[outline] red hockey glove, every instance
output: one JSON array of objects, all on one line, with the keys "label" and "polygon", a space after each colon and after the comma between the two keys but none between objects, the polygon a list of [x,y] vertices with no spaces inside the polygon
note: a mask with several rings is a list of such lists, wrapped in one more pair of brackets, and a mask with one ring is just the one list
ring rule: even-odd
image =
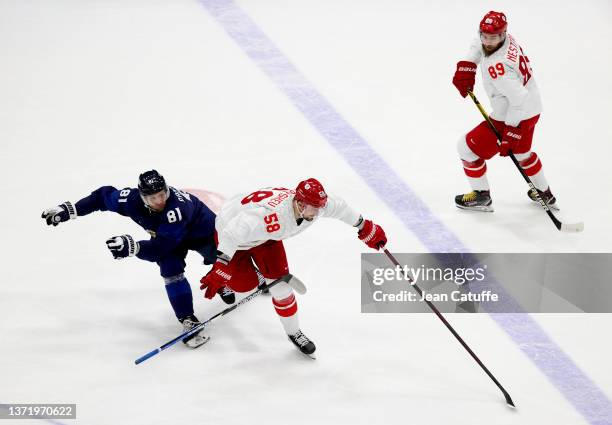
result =
[{"label": "red hockey glove", "polygon": [[460,93],[462,97],[466,98],[468,90],[472,92],[475,84],[475,78],[477,66],[475,63],[467,61],[459,61],[452,81],[453,83]]},{"label": "red hockey glove", "polygon": [[514,151],[522,139],[522,130],[518,127],[506,126],[503,134],[501,144],[499,148],[500,152],[500,156],[508,156],[510,151]]},{"label": "red hockey glove", "polygon": [[378,250],[384,247],[387,242],[387,239],[384,230],[380,226],[375,224],[370,220],[365,220],[362,229],[358,233],[359,240],[360,239],[370,248]]},{"label": "red hockey glove", "polygon": [[205,298],[212,299],[219,290],[227,285],[232,276],[229,267],[218,260],[209,272],[200,280],[201,283],[200,290],[206,290],[204,296]]}]

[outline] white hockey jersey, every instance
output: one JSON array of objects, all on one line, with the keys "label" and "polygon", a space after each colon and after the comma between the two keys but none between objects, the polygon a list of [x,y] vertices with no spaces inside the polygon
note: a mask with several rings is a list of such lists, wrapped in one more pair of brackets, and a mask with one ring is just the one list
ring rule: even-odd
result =
[{"label": "white hockey jersey", "polygon": [[520,121],[531,118],[541,113],[542,108],[540,96],[528,58],[521,47],[511,35],[507,34],[505,42],[495,53],[486,57],[479,37],[476,38],[470,47],[466,60],[480,64],[484,87],[490,100],[493,110],[491,114],[492,118],[506,123],[511,126],[517,126]]},{"label": "white hockey jersey", "polygon": [[237,250],[246,250],[261,244],[269,240],[283,240],[298,234],[308,228],[321,217],[336,218],[352,226],[356,225],[360,216],[342,199],[328,194],[327,205],[319,210],[319,214],[312,221],[300,220],[300,225],[296,220],[292,203],[295,193],[293,189],[277,188],[264,188],[250,194],[240,194],[226,201],[216,219],[216,229],[218,236],[218,250],[231,258]]}]

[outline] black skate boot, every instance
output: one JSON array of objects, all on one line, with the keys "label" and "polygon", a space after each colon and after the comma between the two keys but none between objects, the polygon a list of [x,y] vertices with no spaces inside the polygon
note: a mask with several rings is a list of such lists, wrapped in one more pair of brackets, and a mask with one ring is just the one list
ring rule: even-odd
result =
[{"label": "black skate boot", "polygon": [[[209,341],[210,337],[203,335],[203,329],[183,339],[182,342],[186,345],[191,348],[197,348]],[[191,315],[183,319],[179,320],[183,325],[184,333],[192,329],[196,326],[200,324],[199,320],[193,315]]]},{"label": "black skate boot", "polygon": [[474,191],[464,194],[455,196],[455,202],[457,207],[462,209],[479,211],[488,212],[493,212],[494,210],[492,206],[492,200],[490,196],[490,191],[478,191],[474,190]]},{"label": "black skate boot", "polygon": [[[540,197],[546,202],[550,209],[559,210],[555,197],[552,193],[550,187],[543,191],[537,190]],[[539,203],[539,201],[531,189],[527,193],[528,197],[533,201]]]},{"label": "black skate boot", "polygon": [[217,291],[217,293],[223,301],[227,304],[231,304],[235,303],[235,294],[233,290],[226,286],[224,286]]},{"label": "black skate boot", "polygon": [[314,354],[316,347],[314,343],[310,340],[299,330],[294,335],[288,335],[289,340],[304,354],[312,359],[316,358]]}]

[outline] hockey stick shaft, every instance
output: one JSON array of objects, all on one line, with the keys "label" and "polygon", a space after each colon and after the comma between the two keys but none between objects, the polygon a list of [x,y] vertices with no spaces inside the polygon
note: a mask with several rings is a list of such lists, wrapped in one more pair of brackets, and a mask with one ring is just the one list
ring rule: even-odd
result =
[{"label": "hockey stick shaft", "polygon": [[261,287],[256,291],[241,300],[232,306],[225,309],[209,318],[209,319],[199,324],[190,330],[182,334],[135,360],[135,364],[137,365],[156,355],[187,337],[190,336],[199,331],[216,318],[227,314],[243,304],[260,295],[264,290],[268,290],[272,287],[282,282],[288,282],[294,277],[290,274],[288,274],[262,287]]},{"label": "hockey stick shaft", "polygon": [[[509,394],[501,384],[462,338],[450,324],[437,308],[431,301],[424,299],[429,307],[443,323],[447,328],[476,362],[496,385],[500,389],[504,396],[506,401],[510,406],[515,407],[514,403]],[[423,292],[421,289],[407,273],[405,273],[405,277],[409,281],[411,285],[419,295],[422,300],[423,298]],[[393,255],[385,248],[384,252],[391,262],[396,266],[401,267],[401,265]]]},{"label": "hockey stick shaft", "polygon": [[[565,225],[554,215],[545,201],[540,195],[532,181],[520,165],[514,154],[510,151],[508,155],[536,197],[541,206],[546,212],[558,230],[563,231],[569,231],[578,232],[583,230],[583,225],[580,223]],[[472,91],[467,92],[488,124],[490,128],[494,133],[497,139],[498,146],[501,145],[502,137],[492,122],[489,116]]]}]

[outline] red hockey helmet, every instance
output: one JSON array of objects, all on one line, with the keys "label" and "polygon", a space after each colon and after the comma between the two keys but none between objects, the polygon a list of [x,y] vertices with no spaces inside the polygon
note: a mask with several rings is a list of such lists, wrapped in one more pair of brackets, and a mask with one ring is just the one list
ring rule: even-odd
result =
[{"label": "red hockey helmet", "polygon": [[295,199],[318,208],[325,207],[327,200],[327,195],[321,183],[317,180],[313,178],[309,178],[299,183],[296,189]]},{"label": "red hockey helmet", "polygon": [[507,30],[507,20],[505,14],[502,12],[489,11],[483,18],[480,23],[479,28],[482,33],[491,34],[500,34]]}]

